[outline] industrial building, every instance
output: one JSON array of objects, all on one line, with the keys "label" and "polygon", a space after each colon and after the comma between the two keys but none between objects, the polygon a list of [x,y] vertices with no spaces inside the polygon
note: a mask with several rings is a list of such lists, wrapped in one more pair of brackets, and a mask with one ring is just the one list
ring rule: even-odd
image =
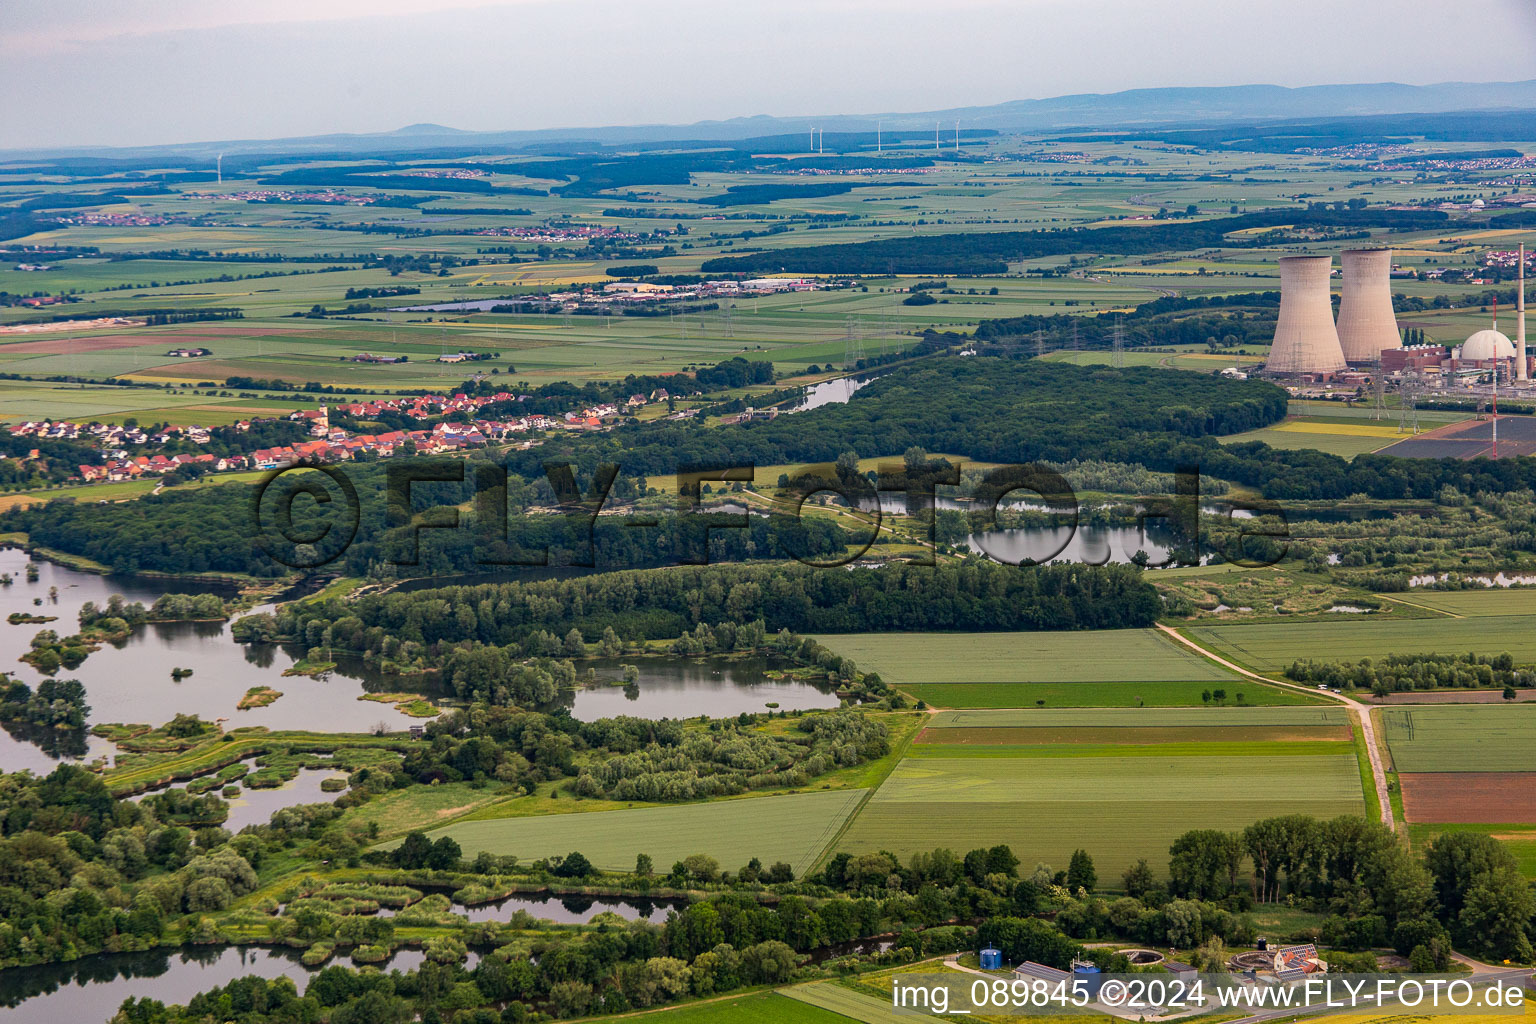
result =
[{"label": "industrial building", "polygon": [[1346,368],[1346,362],[1333,316],[1330,288],[1333,258],[1326,256],[1292,256],[1280,258],[1281,300],[1274,341],[1265,365],[1266,374],[1323,379]]}]

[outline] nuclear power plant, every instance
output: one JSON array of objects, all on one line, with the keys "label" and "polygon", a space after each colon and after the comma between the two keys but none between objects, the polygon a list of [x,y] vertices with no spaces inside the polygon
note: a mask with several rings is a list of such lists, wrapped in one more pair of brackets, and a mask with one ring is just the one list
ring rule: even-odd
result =
[{"label": "nuclear power plant", "polygon": [[1373,364],[1383,351],[1401,348],[1401,339],[1393,308],[1390,281],[1393,254],[1391,249],[1345,250],[1341,255],[1343,278],[1342,298],[1337,323],[1337,331],[1345,360],[1351,364]]},{"label": "nuclear power plant", "polygon": [[1330,289],[1332,258],[1328,256],[1291,256],[1280,258],[1281,299],[1275,336],[1265,367],[1267,373],[1286,375],[1332,374],[1346,369],[1346,362],[1333,316]]},{"label": "nuclear power plant", "polygon": [[1391,291],[1392,249],[1349,249],[1341,252],[1342,294],[1336,323],[1331,302],[1331,256],[1288,256],[1280,258],[1281,298],[1273,345],[1262,371],[1289,387],[1318,387],[1332,393],[1373,386],[1379,410],[1386,385],[1412,387],[1418,395],[1485,396],[1493,401],[1501,388],[1522,400],[1536,399],[1536,368],[1528,351],[1525,324],[1525,249],[1522,243],[1517,252],[1495,255],[1511,257],[1517,269],[1515,339],[1498,331],[1496,302],[1490,327],[1473,332],[1461,345],[1430,342],[1404,346],[1397,323]]},{"label": "nuclear power plant", "polygon": [[1391,249],[1360,249],[1341,252],[1343,279],[1342,300],[1336,325],[1331,300],[1332,257],[1324,256],[1280,257],[1281,301],[1274,342],[1264,371],[1285,376],[1324,376],[1345,370],[1348,364],[1369,365],[1379,362],[1382,352],[1401,348],[1401,339],[1392,304],[1390,281],[1393,254]]}]

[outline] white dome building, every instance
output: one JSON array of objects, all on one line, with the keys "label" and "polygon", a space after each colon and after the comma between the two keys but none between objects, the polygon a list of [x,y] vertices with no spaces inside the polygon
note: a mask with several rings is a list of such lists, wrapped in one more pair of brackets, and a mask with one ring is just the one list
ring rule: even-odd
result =
[{"label": "white dome building", "polygon": [[1492,329],[1482,329],[1470,336],[1462,346],[1458,358],[1464,362],[1485,362],[1495,360],[1515,359],[1516,354],[1515,347],[1509,338],[1499,331]]}]

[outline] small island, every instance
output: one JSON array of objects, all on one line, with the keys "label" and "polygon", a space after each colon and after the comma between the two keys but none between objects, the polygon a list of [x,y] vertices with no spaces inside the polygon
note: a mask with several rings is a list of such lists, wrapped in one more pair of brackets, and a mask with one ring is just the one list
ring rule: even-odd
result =
[{"label": "small island", "polygon": [[257,686],[249,688],[237,704],[237,710],[246,710],[254,708],[264,707],[273,703],[278,699],[283,696],[282,692],[266,686]]}]

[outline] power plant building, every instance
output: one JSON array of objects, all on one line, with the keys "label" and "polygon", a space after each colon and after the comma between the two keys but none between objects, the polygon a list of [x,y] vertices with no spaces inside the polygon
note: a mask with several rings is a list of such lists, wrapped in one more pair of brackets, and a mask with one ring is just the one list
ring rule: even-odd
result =
[{"label": "power plant building", "polygon": [[1281,300],[1274,341],[1265,365],[1266,373],[1293,376],[1330,375],[1346,369],[1346,361],[1334,320],[1330,292],[1332,258],[1327,256],[1291,256],[1280,258]]},{"label": "power plant building", "polygon": [[1392,303],[1390,280],[1393,252],[1389,249],[1360,249],[1341,252],[1341,261],[1343,282],[1341,302],[1336,327],[1344,358],[1350,364],[1371,364],[1380,358],[1382,352],[1401,348],[1401,339]]}]

